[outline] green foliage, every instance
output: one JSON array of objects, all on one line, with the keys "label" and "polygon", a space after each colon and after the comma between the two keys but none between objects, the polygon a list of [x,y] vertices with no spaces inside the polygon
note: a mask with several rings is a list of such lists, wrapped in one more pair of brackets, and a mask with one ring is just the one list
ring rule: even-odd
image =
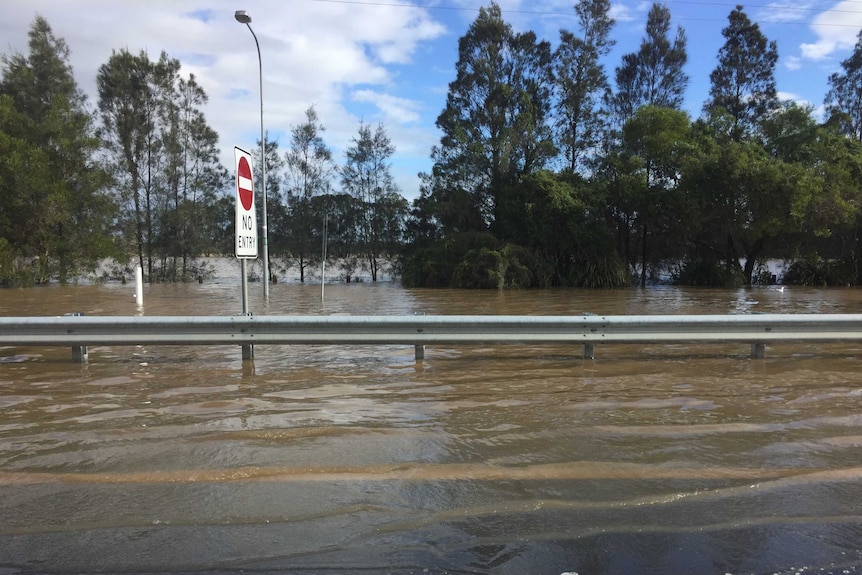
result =
[{"label": "green foliage", "polygon": [[844,73],[833,73],[828,80],[830,87],[825,99],[825,103],[833,124],[838,128],[841,133],[858,142],[862,142],[862,91],[858,90],[862,82],[862,30],[859,31],[853,52],[850,57],[840,63]]},{"label": "green foliage", "polygon": [[[862,147],[858,114],[862,37],[840,73],[830,77],[829,122],[818,126],[809,107],[777,103],[774,75],[777,51],[739,7],[731,12],[704,116],[692,124],[680,108],[686,84],[686,36],[680,27],[672,39],[669,9],[654,3],[639,50],[623,57],[613,98],[600,60],[612,47],[610,5],[606,0],[577,2],[578,34],[563,30],[556,53],[532,32],[515,32],[494,2],[482,9],[460,43],[446,105],[436,121],[442,136],[411,212],[395,185],[389,161],[395,151],[384,129],[361,125],[339,172],[343,194],[330,189],[334,166],[313,107],[293,130],[289,152],[282,157],[275,142],[265,137],[266,192],[271,249],[303,270],[324,251],[343,262],[345,274],[366,266],[374,279],[382,259],[402,262],[404,285],[492,289],[560,286],[611,287],[646,281],[667,261],[682,262],[673,280],[683,284],[733,286],[757,281],[765,259],[798,254],[785,280],[814,285],[856,283],[862,258]],[[100,133],[68,66],[68,48],[38,16],[30,30],[30,54],[4,57],[0,87],[0,286],[67,280],[87,271],[99,257],[114,256],[124,265],[134,252],[151,279],[191,279],[209,273],[196,258],[202,254],[232,254],[234,215],[227,170],[219,164],[218,137],[202,115],[208,97],[193,75],[182,77],[179,62],[163,53],[157,61],[125,50],[114,52],[98,73]],[[265,161],[256,157],[258,175]]]},{"label": "green foliage", "polygon": [[632,210],[630,218],[640,237],[640,281],[642,286],[646,285],[649,269],[657,258],[653,257],[653,245],[671,241],[680,235],[679,212],[676,208],[682,203],[677,189],[680,176],[679,167],[691,152],[690,135],[690,122],[687,114],[678,110],[649,105],[640,108],[623,127],[620,151],[627,158],[619,164],[622,168],[631,170],[624,176],[637,184],[629,187],[630,194],[626,203]]},{"label": "green foliage", "polygon": [[679,27],[672,44],[669,37],[671,15],[667,6],[655,2],[649,12],[646,27],[646,36],[642,41],[638,51],[624,55],[622,65],[616,69],[617,91],[610,100],[610,106],[619,124],[626,123],[642,106],[654,106],[664,108],[678,109],[682,107],[684,93],[690,79],[682,69],[687,61],[686,38],[683,28]]},{"label": "green foliage", "polygon": [[4,238],[0,237],[0,287],[9,287],[15,283],[19,279],[19,275],[15,267],[15,255],[8,241]]},{"label": "green foliage", "polygon": [[630,284],[630,279],[619,259],[612,253],[596,256],[586,251],[572,256],[570,265],[561,273],[558,263],[549,258],[548,254],[535,249],[501,241],[487,233],[461,233],[413,251],[404,263],[402,282],[407,287],[449,287],[479,289],[495,289],[563,286],[593,288],[621,287]]},{"label": "green foliage", "polygon": [[852,262],[846,260],[826,259],[813,255],[797,258],[791,263],[784,275],[783,280],[785,284],[821,287],[830,286],[842,286],[853,285],[856,280]]},{"label": "green foliage", "polygon": [[531,280],[529,271],[517,256],[523,255],[523,251],[505,245],[501,250],[492,250],[486,247],[468,251],[455,269],[453,274],[452,287],[472,289],[496,289],[526,287],[530,287]]},{"label": "green foliage", "polygon": [[632,281],[625,267],[615,254],[608,254],[602,257],[594,258],[584,258],[579,265],[573,267],[573,272],[560,285],[593,289],[600,289],[623,287],[631,285]]},{"label": "green foliage", "polygon": [[455,80],[450,83],[446,106],[437,119],[437,125],[443,133],[440,144],[431,151],[435,170],[425,177],[431,181],[424,189],[430,194],[444,194],[441,205],[460,200],[461,192],[470,195],[469,205],[479,213],[479,218],[470,217],[468,221],[477,232],[494,223],[500,193],[504,186],[514,183],[522,176],[543,168],[556,153],[548,118],[551,104],[551,52],[549,42],[539,42],[533,32],[517,33],[503,19],[500,7],[492,2],[488,8],[482,8],[466,34],[460,39]]},{"label": "green foliage", "polygon": [[316,236],[312,233],[317,223],[328,217],[326,213],[314,213],[311,199],[329,193],[331,188],[331,180],[336,173],[331,151],[326,145],[322,136],[325,130],[313,106],[307,109],[305,122],[294,126],[291,132],[291,142],[285,155],[287,219],[282,226],[273,226],[285,230],[286,246],[300,271],[300,281],[304,283],[306,267],[315,259],[311,254],[320,252],[322,236]]},{"label": "green foliage", "polygon": [[212,209],[228,180],[227,171],[219,162],[218,134],[209,127],[202,112],[208,96],[192,74],[187,78],[180,77],[180,62],[162,53],[158,61],[152,62],[146,52],[135,55],[124,49],[116,52],[99,69],[97,80],[102,127],[101,133],[115,189],[115,201],[121,208],[117,223],[124,236],[131,239],[126,249],[135,252],[149,282],[155,279],[183,280],[196,275],[192,265],[195,256],[214,248],[206,232],[219,226],[203,218],[222,212]]},{"label": "green foliage", "polygon": [[95,135],[93,116],[86,109],[84,96],[78,89],[68,62],[69,50],[64,41],[55,37],[45,19],[37,16],[29,30],[29,55],[17,54],[3,58],[3,76],[0,85],[0,238],[5,238],[7,250],[13,254],[15,283],[66,281],[93,269],[99,259],[115,254],[112,226],[115,206],[106,193],[109,178],[96,161],[100,144]]},{"label": "green foliage", "polygon": [[352,140],[351,146],[346,150],[346,162],[341,171],[342,186],[344,191],[349,194],[358,202],[359,210],[354,220],[357,224],[357,249],[363,254],[373,281],[377,281],[379,267],[382,259],[396,254],[404,233],[404,222],[408,209],[407,202],[400,196],[392,175],[389,160],[396,150],[381,123],[372,133],[371,127],[361,122],[358,136]]},{"label": "green foliage", "polygon": [[555,127],[557,131],[558,146],[563,153],[566,169],[570,173],[582,173],[587,171],[595,159],[597,149],[606,128],[607,115],[600,107],[601,101],[610,90],[606,73],[599,60],[609,53],[614,43],[609,34],[615,22],[610,16],[610,0],[586,0],[575,5],[580,27],[580,37],[564,29],[560,31],[560,43],[554,54],[553,65],[557,98]]},{"label": "green foliage", "polygon": [[455,270],[459,267],[469,252],[479,253],[485,250],[492,251],[502,248],[501,242],[488,233],[476,232],[463,232],[456,234],[452,234],[444,239],[419,248],[411,252],[404,264],[402,276],[402,284],[408,287],[453,287]]},{"label": "green foliage", "polygon": [[726,288],[739,287],[745,284],[741,271],[736,266],[729,266],[724,263],[713,260],[698,259],[684,262],[680,268],[672,274],[674,284],[678,285],[702,287],[722,287]]},{"label": "green foliage", "polygon": [[757,24],[750,21],[741,6],[737,6],[728,16],[729,24],[721,31],[726,40],[718,55],[719,63],[710,75],[710,99],[703,108],[708,112],[728,114],[732,119],[732,138],[738,140],[755,131],[759,122],[778,106],[778,100],[774,73],[778,58],[777,44],[765,37]]}]

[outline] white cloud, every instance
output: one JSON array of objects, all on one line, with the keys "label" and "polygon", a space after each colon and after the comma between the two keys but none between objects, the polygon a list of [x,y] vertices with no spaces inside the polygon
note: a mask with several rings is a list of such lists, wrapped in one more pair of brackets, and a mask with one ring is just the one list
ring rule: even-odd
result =
[{"label": "white cloud", "polygon": [[764,7],[758,10],[754,16],[755,21],[767,23],[788,23],[805,21],[810,15],[812,9],[816,6],[815,2],[810,0],[803,2],[796,2],[788,0],[777,2],[771,2]]},{"label": "white cloud", "polygon": [[787,69],[791,71],[795,71],[802,68],[802,63],[800,58],[795,56],[790,56],[785,60],[784,64]]},{"label": "white cloud", "polygon": [[[285,0],[230,0],[11,0],[4,3],[4,16],[0,21],[0,53],[27,52],[27,32],[36,13],[46,16],[56,35],[68,43],[77,80],[95,107],[97,69],[107,62],[113,50],[147,51],[153,60],[163,51],[181,60],[183,76],[193,73],[210,98],[205,110],[208,123],[219,133],[225,166],[233,166],[233,145],[253,148],[260,132],[260,115],[258,61],[254,41],[247,29],[233,19],[236,8],[250,10],[263,61],[264,120],[266,129],[286,147],[291,127],[304,120],[304,111],[313,104],[325,129],[325,140],[341,163],[343,152],[357,132],[359,120],[382,121],[397,150],[391,164],[408,199],[418,191],[416,172],[430,170],[429,152],[441,135],[433,123],[445,105],[447,86],[455,77],[458,41],[476,17],[485,0],[422,0],[423,8],[404,6],[401,2]],[[802,95],[809,101],[822,101],[828,70],[853,47],[862,22],[862,14],[854,0],[844,0],[811,20],[810,33],[804,25],[774,25],[768,31],[782,50],[779,88]],[[673,26],[684,25],[689,41],[690,106],[697,111],[708,89],[708,75],[722,42],[720,31],[726,22],[725,6],[710,14],[703,7],[672,6]],[[572,0],[498,0],[505,20],[517,31],[534,30],[539,38],[555,43],[561,28],[577,31],[578,23]],[[611,16],[618,22],[611,33],[617,47],[604,61],[611,76],[623,53],[638,49],[652,0],[624,0],[612,3]],[[776,0],[763,22],[788,21],[809,4],[789,5],[787,0]],[[789,57],[784,51],[800,46],[799,52]],[[813,65],[812,59],[823,59],[823,64]]]},{"label": "white cloud", "polygon": [[359,102],[366,102],[374,104],[383,114],[383,121],[388,124],[389,122],[401,124],[416,123],[420,118],[418,111],[422,104],[414,101],[384,93],[366,89],[355,91],[352,95],[353,100]]},{"label": "white cloud", "polygon": [[[99,66],[107,62],[113,50],[146,51],[154,61],[162,51],[181,60],[183,77],[193,73],[210,98],[205,110],[208,122],[219,133],[224,165],[232,166],[233,146],[253,147],[260,134],[259,62],[254,40],[246,27],[234,20],[235,9],[248,9],[262,56],[264,124],[270,135],[288,134],[292,126],[304,120],[304,111],[313,103],[326,130],[327,142],[337,153],[345,148],[355,133],[359,117],[351,107],[364,101],[379,107],[398,150],[411,150],[416,142],[432,142],[433,127],[418,126],[418,105],[402,94],[404,72],[397,68],[411,65],[419,50],[425,50],[431,42],[447,33],[436,12],[396,5],[267,0],[242,3],[224,0],[144,0],[118,2],[114,0],[33,0],[7,3],[0,25],[0,36],[7,45],[0,47],[0,53],[28,52],[27,33],[36,14],[46,17],[55,35],[65,40],[71,51],[71,61],[79,85],[88,95],[92,108],[97,104],[96,77]],[[400,123],[413,124],[409,131],[401,128]],[[431,145],[421,152],[427,160]],[[411,86],[415,94],[422,86]]]},{"label": "white cloud", "polygon": [[810,27],[817,37],[817,42],[800,44],[800,50],[803,57],[810,60],[820,60],[828,57],[838,50],[852,49],[856,42],[858,32],[862,26],[862,12],[858,7],[858,2],[853,0],[845,0],[838,3],[830,9],[821,13],[813,19]]}]

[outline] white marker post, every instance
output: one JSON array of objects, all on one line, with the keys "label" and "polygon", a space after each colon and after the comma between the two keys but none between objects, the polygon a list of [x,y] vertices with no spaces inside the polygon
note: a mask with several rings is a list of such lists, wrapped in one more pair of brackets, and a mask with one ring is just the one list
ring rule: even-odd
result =
[{"label": "white marker post", "polygon": [[142,269],[139,264],[135,269],[135,294],[136,304],[139,308],[143,307],[143,282]]},{"label": "white marker post", "polygon": [[[250,315],[248,299],[248,287],[247,260],[258,258],[257,223],[253,187],[252,159],[251,154],[235,146],[236,199],[235,218],[235,252],[242,265],[242,314]],[[242,360],[253,359],[253,345],[242,345]]]}]

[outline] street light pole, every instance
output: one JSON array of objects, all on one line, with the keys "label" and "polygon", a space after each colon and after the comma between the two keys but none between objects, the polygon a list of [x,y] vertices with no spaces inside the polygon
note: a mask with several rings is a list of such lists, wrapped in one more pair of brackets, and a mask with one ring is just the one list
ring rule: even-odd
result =
[{"label": "street light pole", "polygon": [[250,25],[252,19],[246,10],[236,10],[235,19],[242,24],[246,24],[254,39],[257,50],[259,63],[260,120],[261,128],[260,144],[261,154],[261,185],[262,191],[262,225],[263,267],[263,290],[265,302],[269,300],[270,284],[268,240],[267,198],[266,177],[265,136],[263,114],[263,92],[262,69],[262,61],[259,43],[256,35]]}]

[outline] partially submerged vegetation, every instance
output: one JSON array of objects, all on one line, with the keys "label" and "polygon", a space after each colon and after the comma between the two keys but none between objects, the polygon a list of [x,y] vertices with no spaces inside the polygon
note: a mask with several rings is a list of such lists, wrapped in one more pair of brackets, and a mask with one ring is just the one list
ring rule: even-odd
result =
[{"label": "partially submerged vegetation", "polygon": [[[446,104],[436,123],[443,135],[431,152],[433,166],[412,206],[400,194],[389,169],[394,149],[384,127],[361,123],[340,167],[323,139],[325,129],[312,106],[303,121],[292,127],[287,151],[265,137],[270,256],[299,271],[301,282],[320,261],[323,244],[346,278],[363,269],[376,281],[381,261],[395,261],[405,285],[460,288],[611,287],[667,281],[688,285],[732,286],[776,281],[763,267],[770,258],[789,262],[783,282],[810,285],[857,285],[861,279],[862,178],[862,31],[853,53],[829,79],[830,91],[823,97],[828,119],[818,124],[811,108],[779,100],[774,74],[778,51],[739,6],[730,12],[701,116],[693,120],[683,109],[687,38],[681,26],[672,31],[670,9],[654,3],[638,50],[625,55],[610,77],[602,63],[613,44],[609,0],[586,0],[575,5],[579,30],[562,30],[555,48],[532,32],[515,33],[494,2],[482,10],[461,40]],[[99,70],[97,111],[90,111],[68,64],[69,49],[38,16],[30,30],[30,54],[4,57],[0,89],[0,285],[33,285],[91,273],[100,258],[115,258],[118,276],[140,263],[148,281],[193,281],[206,276],[197,259],[204,254],[233,254],[233,177],[218,161],[218,135],[208,126],[202,110],[208,96],[193,75],[182,76],[179,62],[163,53],[157,61],[119,49]]]}]

